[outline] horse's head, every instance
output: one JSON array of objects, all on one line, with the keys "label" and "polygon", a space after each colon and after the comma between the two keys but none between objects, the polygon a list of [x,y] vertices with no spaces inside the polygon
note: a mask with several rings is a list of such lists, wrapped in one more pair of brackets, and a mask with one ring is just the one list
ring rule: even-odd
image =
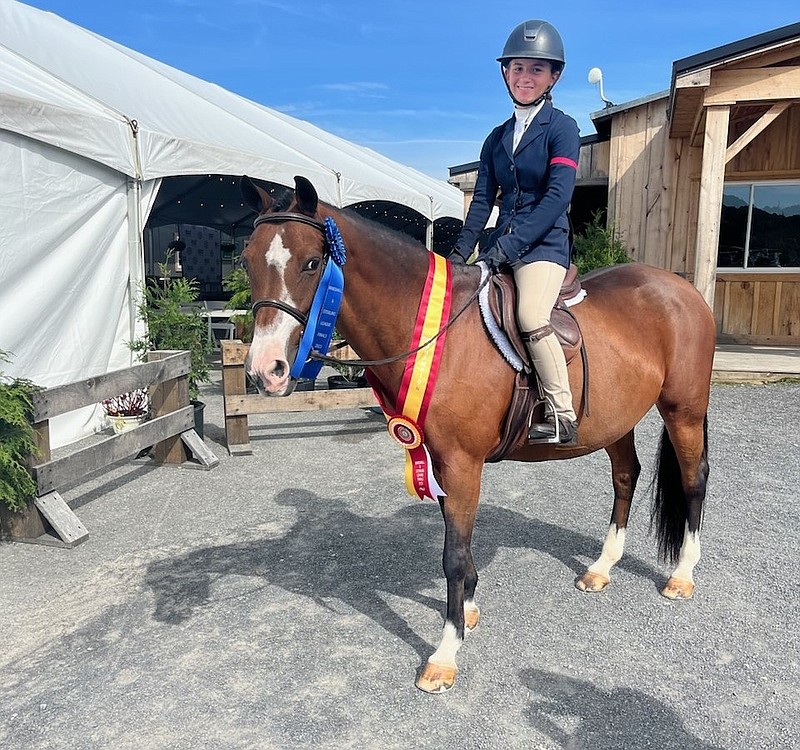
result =
[{"label": "horse's head", "polygon": [[318,196],[312,184],[304,177],[295,177],[295,195],[289,205],[283,205],[246,177],[241,180],[242,193],[246,202],[259,213],[249,242],[241,258],[249,278],[255,323],[253,339],[246,365],[247,372],[262,394],[274,396],[290,395],[296,382],[289,374],[323,269],[326,242],[322,217],[318,215]]}]

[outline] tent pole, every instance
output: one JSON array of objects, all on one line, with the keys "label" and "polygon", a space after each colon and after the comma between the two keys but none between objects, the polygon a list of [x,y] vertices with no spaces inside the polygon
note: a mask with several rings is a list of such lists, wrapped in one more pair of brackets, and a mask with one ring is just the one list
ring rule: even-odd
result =
[{"label": "tent pole", "polygon": [[433,251],[434,230],[433,211],[433,196],[428,196],[431,204],[430,218],[426,220],[426,236],[425,243],[427,248],[431,251]]},{"label": "tent pole", "polygon": [[129,317],[130,341],[134,341],[137,337],[136,332],[136,323],[139,291],[138,280],[143,277],[141,271],[141,266],[143,255],[141,218],[141,183],[139,179],[128,177],[127,182],[128,255],[129,265],[128,285],[129,305]]},{"label": "tent pole", "polygon": [[138,121],[126,117],[130,129],[131,149],[135,176],[127,178],[128,257],[129,261],[128,293],[130,341],[136,340],[136,323],[139,298],[139,280],[144,280],[144,262],[143,231],[141,206],[142,184],[142,174],[141,160],[138,147]]}]

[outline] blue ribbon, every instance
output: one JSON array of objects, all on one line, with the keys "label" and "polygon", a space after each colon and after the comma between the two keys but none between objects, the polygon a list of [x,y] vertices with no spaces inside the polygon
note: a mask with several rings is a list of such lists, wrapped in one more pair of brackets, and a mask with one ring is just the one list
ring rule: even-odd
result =
[{"label": "blue ribbon", "polygon": [[326,217],[324,221],[326,238],[331,256],[338,266],[343,266],[346,262],[346,252],[344,243],[337,225],[332,217]]},{"label": "blue ribbon", "polygon": [[315,379],[323,365],[322,361],[309,359],[310,352],[325,354],[329,348],[339,311],[344,290],[344,278],[341,266],[346,260],[344,245],[336,223],[329,217],[325,219],[326,231],[332,262],[327,262],[315,294],[308,316],[307,324],[300,341],[295,359],[290,372],[291,378]]}]

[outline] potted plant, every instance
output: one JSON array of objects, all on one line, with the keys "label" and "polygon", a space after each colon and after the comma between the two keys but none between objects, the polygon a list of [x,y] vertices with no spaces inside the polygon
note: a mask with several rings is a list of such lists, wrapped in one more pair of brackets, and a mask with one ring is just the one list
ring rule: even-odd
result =
[{"label": "potted plant", "polygon": [[[25,510],[29,500],[36,495],[37,487],[28,468],[29,459],[40,454],[31,422],[32,408],[32,395],[41,389],[30,381],[25,379],[6,377],[0,370],[0,500],[8,510],[13,512]],[[0,350],[0,362],[10,362],[9,357],[5,351]]]},{"label": "potted plant", "polygon": [[188,350],[191,354],[190,372],[188,377],[189,397],[195,408],[195,431],[203,438],[203,415],[204,403],[199,400],[199,383],[209,382],[209,366],[207,358],[212,353],[212,345],[208,336],[208,322],[196,305],[199,296],[197,280],[169,276],[170,253],[168,253],[165,262],[159,265],[161,277],[145,284],[138,311],[147,328],[146,336],[128,343],[131,350],[139,354],[141,359],[145,359],[146,353],[153,350]]},{"label": "potted plant", "polygon": [[253,333],[254,321],[251,310],[252,304],[251,294],[248,276],[244,268],[239,265],[237,260],[237,265],[231,272],[224,277],[222,284],[225,291],[232,293],[228,304],[231,309],[245,310],[249,311],[244,315],[237,315],[230,318],[236,326],[237,338],[244,342],[251,342]]},{"label": "potted plant", "polygon": [[132,429],[147,420],[149,413],[149,399],[147,391],[143,389],[138,389],[104,400],[101,404],[115,432],[120,433]]}]

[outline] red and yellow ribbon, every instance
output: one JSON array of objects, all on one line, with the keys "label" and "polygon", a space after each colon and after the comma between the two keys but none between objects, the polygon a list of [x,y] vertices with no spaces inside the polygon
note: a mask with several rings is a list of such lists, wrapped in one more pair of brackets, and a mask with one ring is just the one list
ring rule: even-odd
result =
[{"label": "red and yellow ribbon", "polygon": [[[431,458],[424,441],[423,427],[436,382],[446,335],[444,331],[434,342],[407,358],[396,402],[396,412],[392,413],[376,380],[370,376],[370,381],[387,418],[389,433],[406,451],[405,484],[410,495],[433,500],[445,494],[434,478]],[[415,349],[435,336],[449,318],[452,293],[452,284],[449,261],[434,253],[429,253],[429,269],[413,332],[410,349]]]}]

